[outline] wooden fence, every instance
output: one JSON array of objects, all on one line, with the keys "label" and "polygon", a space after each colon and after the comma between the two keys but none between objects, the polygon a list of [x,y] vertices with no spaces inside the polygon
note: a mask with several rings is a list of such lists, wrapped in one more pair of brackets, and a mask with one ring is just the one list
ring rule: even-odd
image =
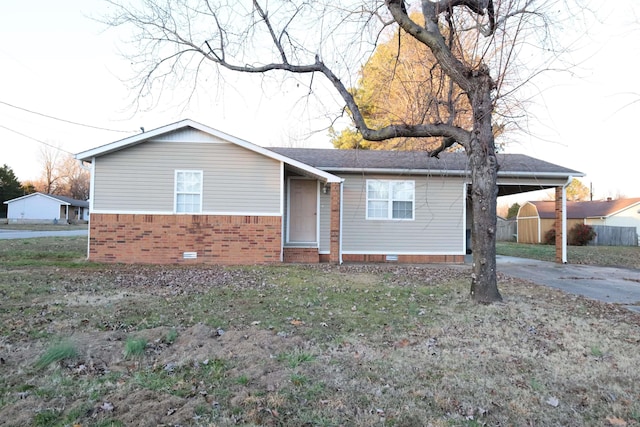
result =
[{"label": "wooden fence", "polygon": [[595,246],[639,246],[639,238],[635,227],[608,226],[598,225],[592,225],[592,226],[597,236],[588,244]]},{"label": "wooden fence", "polygon": [[497,230],[496,239],[499,241],[515,241],[517,233],[517,223],[515,219],[511,220],[506,221],[502,220],[498,220],[497,226]]}]

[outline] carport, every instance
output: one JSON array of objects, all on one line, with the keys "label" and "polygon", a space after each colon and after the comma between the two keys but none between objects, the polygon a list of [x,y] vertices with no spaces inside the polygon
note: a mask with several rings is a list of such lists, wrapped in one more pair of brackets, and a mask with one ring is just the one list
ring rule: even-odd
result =
[{"label": "carport", "polygon": [[547,189],[555,189],[555,228],[556,232],[555,245],[555,262],[560,263],[567,263],[567,246],[566,189],[573,178],[585,176],[583,173],[526,156],[511,155],[507,157],[497,156],[500,162],[497,181],[498,187],[498,196],[505,196]]}]

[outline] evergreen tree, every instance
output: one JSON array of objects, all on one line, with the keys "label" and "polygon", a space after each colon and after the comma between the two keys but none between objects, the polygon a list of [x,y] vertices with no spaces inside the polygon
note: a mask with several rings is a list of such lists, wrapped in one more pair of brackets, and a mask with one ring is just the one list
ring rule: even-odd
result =
[{"label": "evergreen tree", "polygon": [[0,217],[5,218],[7,217],[7,205],[3,202],[22,196],[24,193],[22,187],[13,170],[5,163],[0,170]]}]

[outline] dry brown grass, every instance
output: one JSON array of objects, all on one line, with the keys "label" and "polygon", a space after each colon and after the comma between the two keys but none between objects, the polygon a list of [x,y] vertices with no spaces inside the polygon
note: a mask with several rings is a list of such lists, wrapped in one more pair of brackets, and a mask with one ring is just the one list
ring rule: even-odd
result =
[{"label": "dry brown grass", "polygon": [[[468,297],[468,268],[461,267],[324,265],[237,268],[113,266],[88,269],[56,267],[0,267],[0,358],[0,425],[96,426],[155,425],[399,426],[550,425],[576,426],[621,423],[640,425],[640,375],[639,366],[640,316],[617,306],[599,303],[502,276],[499,284],[506,302],[488,306],[472,304]],[[62,339],[74,344],[78,356],[36,371],[34,365],[53,343]],[[123,351],[129,336],[148,342],[143,355],[133,360],[124,358]]]}]

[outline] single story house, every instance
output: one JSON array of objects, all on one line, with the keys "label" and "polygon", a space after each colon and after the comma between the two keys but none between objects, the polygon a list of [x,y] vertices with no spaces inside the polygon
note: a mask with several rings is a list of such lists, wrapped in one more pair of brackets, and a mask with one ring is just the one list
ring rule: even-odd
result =
[{"label": "single story house", "polygon": [[[469,243],[470,216],[468,159],[464,153],[442,153],[439,158],[431,158],[424,152],[286,148],[264,148],[190,120],[184,120],[77,154],[76,158],[91,164],[91,210],[89,230],[89,258],[99,262],[245,264],[291,262],[463,262]],[[499,154],[499,194],[503,195],[548,188],[562,189],[579,172],[523,155]]]},{"label": "single story house", "polygon": [[[600,225],[623,227],[635,227],[640,237],[640,198],[628,198],[614,200],[610,199],[598,201],[566,202],[567,229],[570,229],[577,224]],[[554,208],[555,203],[551,201],[531,201],[522,205],[517,215],[518,227],[518,243],[542,243],[547,232],[553,228],[555,223]]]},{"label": "single story house", "polygon": [[7,213],[8,223],[67,223],[75,221],[88,221],[89,217],[89,202],[75,199],[69,197],[37,192],[10,200],[3,202],[7,205]]}]

